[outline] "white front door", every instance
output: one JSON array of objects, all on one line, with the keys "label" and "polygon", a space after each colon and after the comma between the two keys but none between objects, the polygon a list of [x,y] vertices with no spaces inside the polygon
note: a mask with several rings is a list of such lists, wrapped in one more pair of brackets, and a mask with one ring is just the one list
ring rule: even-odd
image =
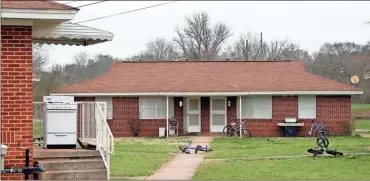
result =
[{"label": "white front door", "polygon": [[222,132],[227,123],[227,113],[226,98],[224,97],[211,97],[210,111],[211,115],[210,114],[211,120],[210,131],[213,132]]},{"label": "white front door", "polygon": [[200,98],[188,98],[187,104],[188,112],[187,111],[188,115],[187,117],[188,119],[188,132],[199,132],[201,131],[200,116]]}]

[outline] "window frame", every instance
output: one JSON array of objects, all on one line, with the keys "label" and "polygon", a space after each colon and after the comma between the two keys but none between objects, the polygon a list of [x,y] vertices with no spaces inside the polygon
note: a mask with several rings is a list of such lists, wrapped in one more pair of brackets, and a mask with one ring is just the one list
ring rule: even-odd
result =
[{"label": "window frame", "polygon": [[[272,98],[273,96],[268,95],[266,96],[242,96],[242,117],[241,119],[272,119],[273,115],[272,114],[273,111],[272,110],[273,107],[272,102]],[[269,110],[269,112],[271,112],[270,116],[267,117],[267,116],[256,115],[256,110],[260,110],[258,108],[270,109]],[[266,98],[265,100],[269,101],[265,104],[269,104],[267,105],[260,105],[256,107],[256,97],[258,101],[259,98]],[[237,115],[237,119],[240,119],[240,116],[239,117],[240,112],[239,103],[240,99],[238,96],[236,101],[237,105],[236,104]],[[253,115],[247,115],[249,111],[245,108],[247,107],[247,108],[251,106],[248,102],[248,101],[252,101],[253,109]]]},{"label": "window frame", "polygon": [[[152,120],[165,119],[167,118],[166,111],[166,97],[141,96],[140,98],[139,96],[139,119],[142,120]],[[142,117],[144,109],[150,109],[148,108],[143,107],[143,102],[148,100],[152,100],[155,101],[155,116]],[[172,97],[168,97],[169,99],[169,113],[168,118],[174,117],[174,98]],[[164,99],[164,101],[162,109],[164,110],[164,112],[162,116],[158,112],[161,108],[160,102],[162,102],[163,100],[161,99]]]},{"label": "window frame", "polygon": [[[298,119],[316,119],[317,117],[317,100],[316,95],[299,95],[298,98],[298,104],[297,108],[298,114]],[[312,108],[314,111],[314,116],[310,116],[302,117],[301,108]],[[307,101],[307,98],[309,98],[314,102],[310,102],[312,103],[308,105],[301,105],[305,102],[302,101]]]},{"label": "window frame", "polygon": [[95,98],[95,102],[106,102],[106,112],[107,116],[106,114],[107,119],[113,119],[113,97],[109,96],[98,96],[96,97]]}]

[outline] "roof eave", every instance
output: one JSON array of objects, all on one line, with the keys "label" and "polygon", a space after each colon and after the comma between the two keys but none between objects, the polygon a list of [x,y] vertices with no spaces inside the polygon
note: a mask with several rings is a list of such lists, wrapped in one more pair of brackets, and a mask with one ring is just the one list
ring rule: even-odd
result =
[{"label": "roof eave", "polygon": [[47,9],[20,9],[2,8],[1,11],[1,18],[8,19],[19,19],[40,20],[52,20],[67,21],[72,20],[77,13],[78,9],[65,10]]},{"label": "roof eave", "polygon": [[113,33],[106,31],[86,26],[74,23],[63,22],[65,23],[49,24],[35,24],[33,30],[32,35],[33,43],[44,44],[67,45],[86,46],[105,42],[112,41],[114,36]]},{"label": "roof eave", "polygon": [[253,92],[111,92],[101,93],[103,92],[88,93],[84,93],[72,92],[68,93],[64,92],[55,92],[49,93],[50,95],[81,96],[234,96],[257,95],[362,95],[364,91],[255,91]]}]

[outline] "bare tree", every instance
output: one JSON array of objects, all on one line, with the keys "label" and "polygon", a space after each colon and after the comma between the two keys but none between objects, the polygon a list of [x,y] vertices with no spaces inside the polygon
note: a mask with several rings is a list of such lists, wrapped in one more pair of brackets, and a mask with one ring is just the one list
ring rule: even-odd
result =
[{"label": "bare tree", "polygon": [[33,44],[32,62],[33,73],[34,72],[41,72],[44,67],[49,64],[49,58],[47,53],[47,49],[45,49],[42,45],[38,44],[35,44],[34,46]]},{"label": "bare tree", "polygon": [[226,41],[232,34],[229,27],[228,27],[223,23],[218,23],[211,27],[209,15],[205,12],[200,13],[196,13],[191,16],[185,18],[186,22],[185,28],[181,29],[178,26],[175,30],[177,36],[173,39],[178,47],[182,52],[182,57],[184,57],[195,60],[212,60],[217,59],[223,46]]}]

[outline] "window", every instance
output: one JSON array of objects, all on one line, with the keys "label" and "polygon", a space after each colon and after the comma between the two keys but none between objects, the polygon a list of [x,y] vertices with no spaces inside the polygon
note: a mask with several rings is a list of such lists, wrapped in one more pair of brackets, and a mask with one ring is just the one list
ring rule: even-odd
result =
[{"label": "window", "polygon": [[[272,96],[244,96],[246,97],[242,97],[242,118],[259,119],[271,119],[272,117]],[[240,107],[239,102],[239,97],[237,97],[237,118],[239,118],[239,111]]]},{"label": "window", "polygon": [[[167,117],[167,102],[166,97],[140,97],[139,100],[139,118],[142,119],[166,119]],[[173,98],[169,98],[169,118],[173,117],[174,115],[174,100]]]},{"label": "window", "polygon": [[315,119],[316,117],[316,96],[299,96],[298,99],[298,118],[303,119]]},{"label": "window", "polygon": [[95,102],[106,102],[106,115],[107,119],[112,119],[113,112],[112,103],[112,97],[95,97]]}]

